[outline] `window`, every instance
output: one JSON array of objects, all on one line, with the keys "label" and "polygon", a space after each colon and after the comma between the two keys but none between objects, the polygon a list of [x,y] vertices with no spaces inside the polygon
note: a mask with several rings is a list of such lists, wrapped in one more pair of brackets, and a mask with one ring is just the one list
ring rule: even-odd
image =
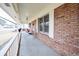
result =
[{"label": "window", "polygon": [[40,18],[39,21],[39,31],[43,31],[43,18]]},{"label": "window", "polygon": [[48,33],[49,31],[49,14],[46,15],[40,18],[39,19],[38,24],[39,22],[39,29],[38,27],[39,31],[40,31]]},{"label": "window", "polygon": [[31,23],[29,23],[29,27],[31,27]]},{"label": "window", "polygon": [[49,15],[45,15],[47,16],[44,16],[44,32],[49,32]]}]

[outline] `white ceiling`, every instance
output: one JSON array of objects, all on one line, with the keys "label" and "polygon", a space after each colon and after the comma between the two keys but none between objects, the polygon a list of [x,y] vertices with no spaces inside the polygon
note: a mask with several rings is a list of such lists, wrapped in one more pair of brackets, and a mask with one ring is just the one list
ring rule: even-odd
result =
[{"label": "white ceiling", "polygon": [[20,3],[18,4],[20,13],[21,20],[23,20],[27,18],[27,17],[30,18],[36,14],[44,8],[50,4],[37,3]]},{"label": "white ceiling", "polygon": [[23,3],[20,3],[19,6],[21,11],[23,11],[27,13],[25,14],[29,13],[27,14],[32,15],[36,13],[41,10],[41,9],[46,7],[46,6],[50,4],[42,4],[38,3],[40,4],[34,3],[36,4],[32,3],[25,3],[27,4]]},{"label": "white ceiling", "polygon": [[[55,5],[55,3],[49,4],[51,3],[18,3],[20,16],[20,20],[23,21],[21,20],[26,20],[27,16],[28,18],[29,19],[40,12],[40,11],[50,5]],[[52,6],[52,8],[53,8],[53,7]]]}]

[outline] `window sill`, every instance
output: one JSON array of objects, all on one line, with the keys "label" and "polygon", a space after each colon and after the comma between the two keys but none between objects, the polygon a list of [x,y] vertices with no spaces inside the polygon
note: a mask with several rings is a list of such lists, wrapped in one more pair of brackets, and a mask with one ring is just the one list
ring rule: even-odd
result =
[{"label": "window sill", "polygon": [[40,33],[44,34],[45,35],[49,36],[49,33],[40,31]]}]

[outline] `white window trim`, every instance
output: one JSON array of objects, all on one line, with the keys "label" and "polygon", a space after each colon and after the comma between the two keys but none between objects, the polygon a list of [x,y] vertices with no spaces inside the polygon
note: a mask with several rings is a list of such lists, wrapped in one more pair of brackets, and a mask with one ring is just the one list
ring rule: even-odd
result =
[{"label": "white window trim", "polygon": [[49,37],[49,33],[40,31],[40,33],[45,34],[43,35],[48,35]]}]

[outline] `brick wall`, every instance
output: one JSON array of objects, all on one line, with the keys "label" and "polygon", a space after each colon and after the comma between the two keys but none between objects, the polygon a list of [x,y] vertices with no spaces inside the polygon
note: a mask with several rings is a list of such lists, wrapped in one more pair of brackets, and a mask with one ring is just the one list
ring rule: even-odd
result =
[{"label": "brick wall", "polygon": [[57,53],[61,55],[79,55],[79,48],[77,46],[65,43],[61,43],[60,41],[53,39],[46,35],[41,33],[37,33],[36,37],[37,35],[37,39],[38,38],[48,46],[55,50],[56,50]]},{"label": "brick wall", "polygon": [[[54,35],[55,35],[55,40],[59,40],[60,41],[60,43],[65,44],[65,47],[63,47],[64,51],[66,51],[65,53],[68,53],[68,54],[76,54],[76,51],[75,50],[76,50],[76,48],[73,48],[73,45],[76,46],[78,48],[79,46],[78,45],[79,45],[79,4],[75,4],[73,3],[73,4],[65,4],[55,9],[55,13],[54,14],[55,14],[55,24],[54,25],[55,25],[55,28],[54,29],[55,29],[55,34]],[[71,45],[71,47],[68,47],[69,45]],[[72,47],[73,49],[71,49]],[[67,47],[65,48],[65,47]],[[67,50],[69,50],[67,51]],[[71,51],[72,50],[72,51]],[[72,52],[73,52],[73,53]]]},{"label": "brick wall", "polygon": [[37,37],[46,44],[52,48],[53,48],[61,55],[79,55],[79,4],[73,4],[75,3],[71,4],[64,4],[60,6],[54,10],[54,19],[55,17],[54,22],[54,39],[53,39],[46,35],[41,33],[36,33],[38,34]]}]

